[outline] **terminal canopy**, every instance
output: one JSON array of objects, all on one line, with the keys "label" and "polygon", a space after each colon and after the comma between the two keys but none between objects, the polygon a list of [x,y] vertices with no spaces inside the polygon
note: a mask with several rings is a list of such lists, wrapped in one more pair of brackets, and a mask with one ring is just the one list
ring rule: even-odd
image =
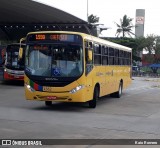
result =
[{"label": "terminal canopy", "polygon": [[85,21],[77,17],[58,9],[41,3],[30,0],[0,0],[0,40],[18,40],[26,35],[28,32],[42,30],[69,30],[82,32],[86,33],[90,33],[89,29],[87,29],[93,25],[90,25]]}]

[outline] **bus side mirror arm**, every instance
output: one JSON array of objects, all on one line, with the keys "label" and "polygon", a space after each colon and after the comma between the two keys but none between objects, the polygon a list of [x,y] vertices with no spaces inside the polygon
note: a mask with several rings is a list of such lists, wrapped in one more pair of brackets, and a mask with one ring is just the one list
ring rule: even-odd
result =
[{"label": "bus side mirror arm", "polygon": [[22,38],[21,37],[20,42],[19,55],[18,57],[20,61],[20,59],[22,59],[23,54],[23,50],[22,45],[21,47],[22,42],[26,40],[26,38]]},{"label": "bus side mirror arm", "polygon": [[23,52],[23,48],[21,46],[19,49],[19,57],[18,55],[19,60],[22,59]]}]

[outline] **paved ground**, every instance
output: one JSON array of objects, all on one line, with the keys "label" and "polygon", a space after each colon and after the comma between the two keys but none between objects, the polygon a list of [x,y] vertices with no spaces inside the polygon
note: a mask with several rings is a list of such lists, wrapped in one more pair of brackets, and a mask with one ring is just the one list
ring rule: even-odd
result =
[{"label": "paved ground", "polygon": [[2,77],[3,73],[3,69],[4,68],[0,67],[0,81],[3,80],[3,75]]},{"label": "paved ground", "polygon": [[[5,84],[0,81],[0,139],[20,138],[39,139],[85,139],[151,139],[155,139],[160,138],[160,79],[154,78],[134,78],[132,85],[128,89],[124,91],[122,98],[118,99],[107,96],[102,98],[98,101],[97,108],[93,109],[88,108],[88,104],[80,104],[76,103],[72,104],[68,103],[55,103],[50,107],[46,107],[43,102],[39,102],[29,101],[25,100],[24,93],[23,83],[14,82]],[[97,146],[57,146],[60,147],[95,147]],[[127,146],[119,146],[122,147],[129,147]],[[113,146],[107,146],[108,148]]]}]

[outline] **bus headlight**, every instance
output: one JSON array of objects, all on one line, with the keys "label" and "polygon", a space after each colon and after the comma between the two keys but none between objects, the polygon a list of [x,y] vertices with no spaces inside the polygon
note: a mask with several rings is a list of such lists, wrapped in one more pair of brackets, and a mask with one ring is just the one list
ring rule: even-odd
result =
[{"label": "bus headlight", "polygon": [[83,86],[85,85],[80,85],[70,91],[70,93],[73,93],[71,94],[75,93],[85,87]]},{"label": "bus headlight", "polygon": [[35,91],[30,85],[26,84],[25,85],[28,89],[30,91],[34,92]]}]

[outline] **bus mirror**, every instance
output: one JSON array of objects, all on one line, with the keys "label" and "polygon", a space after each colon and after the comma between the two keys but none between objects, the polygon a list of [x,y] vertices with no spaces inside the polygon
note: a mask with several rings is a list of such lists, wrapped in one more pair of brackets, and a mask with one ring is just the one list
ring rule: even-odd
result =
[{"label": "bus mirror", "polygon": [[23,52],[23,48],[21,47],[21,43],[26,40],[25,36],[24,38],[22,38],[21,37],[20,42],[19,55],[18,57],[20,61],[21,58],[22,60]]},{"label": "bus mirror", "polygon": [[19,59],[22,59],[23,52],[23,48],[21,46],[19,49]]},{"label": "bus mirror", "polygon": [[20,39],[20,44],[27,39],[25,37]]},{"label": "bus mirror", "polygon": [[88,50],[88,61],[92,61],[93,57],[92,54],[92,50]]}]

